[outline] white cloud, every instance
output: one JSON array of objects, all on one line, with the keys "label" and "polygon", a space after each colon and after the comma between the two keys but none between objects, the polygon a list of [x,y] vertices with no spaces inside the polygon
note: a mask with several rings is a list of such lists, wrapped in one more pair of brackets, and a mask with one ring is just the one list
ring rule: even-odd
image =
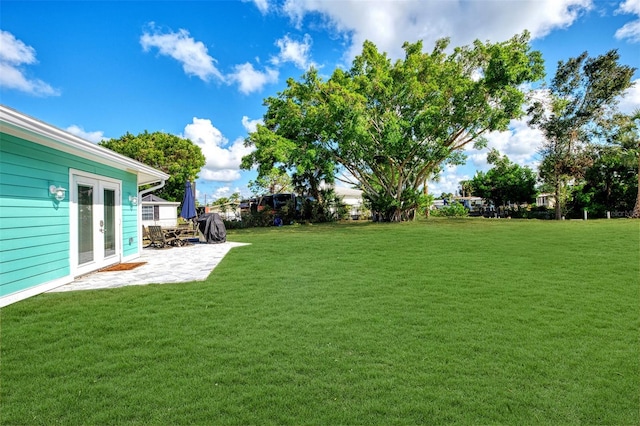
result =
[{"label": "white cloud", "polygon": [[476,39],[496,41],[506,40],[528,28],[534,38],[542,37],[554,29],[568,27],[583,13],[592,8],[592,0],[524,0],[507,2],[499,1],[441,1],[427,2],[420,0],[363,2],[358,0],[327,1],[311,0],[287,0],[282,9],[298,27],[307,15],[320,14],[326,25],[339,34],[348,38],[352,45],[346,57],[350,58],[359,53],[365,40],[372,40],[380,51],[388,52],[393,59],[402,56],[401,47],[404,41],[424,40],[426,49],[430,50],[436,40],[443,37],[450,37],[453,46],[466,45]]},{"label": "white cloud", "polygon": [[430,181],[428,185],[430,194],[438,198],[443,193],[449,193],[456,194],[459,186],[459,182],[463,180],[468,180],[473,177],[461,170],[459,170],[459,166],[451,165],[447,165],[444,169],[437,181]]},{"label": "white cloud", "polygon": [[268,0],[253,0],[253,1],[256,6],[260,11],[262,14],[266,14],[267,13],[269,8],[269,4]]},{"label": "white cloud", "polygon": [[624,92],[619,104],[619,109],[622,113],[629,114],[636,110],[640,110],[640,78],[634,81],[635,84]]},{"label": "white cloud", "polygon": [[258,119],[250,120],[247,116],[243,116],[242,119],[242,124],[245,129],[246,129],[247,133],[251,133],[256,131],[257,130],[257,126],[258,124],[262,124],[264,123],[262,119]]},{"label": "white cloud", "polygon": [[218,199],[220,198],[227,197],[232,194],[229,186],[224,186],[222,187],[216,188],[216,190],[212,193],[214,199]]},{"label": "white cloud", "polygon": [[235,66],[235,72],[228,76],[230,82],[237,82],[239,85],[239,90],[244,94],[248,94],[260,91],[266,84],[278,82],[278,71],[267,67],[264,72],[254,69],[253,65],[248,62],[244,64]]},{"label": "white cloud", "polygon": [[205,187],[204,182],[202,186],[197,186],[196,193],[196,198],[204,203],[206,198],[207,203],[217,200],[221,198],[227,198],[231,197],[235,193],[239,193],[242,198],[246,196],[250,196],[250,192],[246,188],[242,189],[237,186],[233,188],[227,185],[219,186],[214,185],[209,188],[201,189],[197,189],[204,185]]},{"label": "white cloud", "polygon": [[208,54],[208,49],[203,43],[192,38],[187,30],[181,29],[177,32],[171,32],[163,34],[155,30],[155,26],[152,22],[150,25],[152,33],[146,31],[140,38],[140,42],[145,52],[153,48],[157,48],[160,54],[171,57],[182,64],[184,72],[188,75],[194,75],[206,82],[214,78],[224,82],[224,77],[213,63],[217,62]]},{"label": "white cloud", "polygon": [[267,67],[262,71],[257,70],[249,62],[235,66],[233,72],[225,76],[219,71],[215,65],[216,60],[209,55],[206,47],[203,43],[192,38],[187,30],[182,29],[176,32],[161,33],[155,29],[155,25],[151,22],[150,27],[152,32],[145,32],[140,38],[140,42],[144,50],[148,51],[152,48],[157,48],[160,54],[171,57],[181,63],[186,74],[196,76],[206,82],[215,79],[228,84],[237,83],[241,93],[248,94],[260,91],[266,84],[278,82],[278,70]]},{"label": "white cloud", "polygon": [[16,39],[12,34],[6,31],[0,30],[0,41],[2,42],[0,45],[0,60],[5,63],[18,64],[24,63],[29,64],[37,63],[35,49],[32,47],[25,44],[21,41]]},{"label": "white cloud", "polygon": [[628,13],[640,15],[640,0],[627,0],[620,4],[618,11],[621,13]]},{"label": "white cloud", "polygon": [[37,96],[56,96],[60,95],[59,90],[55,89],[47,83],[39,79],[33,79],[28,77],[24,68],[25,65],[33,65],[37,63],[36,56],[36,52],[34,48],[15,38],[15,36],[9,32],[0,30],[0,86],[5,88],[19,90]]},{"label": "white cloud", "polygon": [[211,120],[194,117],[193,122],[185,126],[184,137],[189,139],[200,147],[206,159],[206,163],[200,174],[200,179],[205,180],[229,182],[239,179],[241,177],[239,169],[242,157],[251,152],[252,148],[244,146],[244,142],[243,138],[238,138],[231,144],[222,134],[219,129],[213,126]]},{"label": "white cloud", "polygon": [[622,27],[616,31],[615,36],[618,39],[628,39],[629,42],[636,43],[640,42],[640,20],[637,20],[626,24]]},{"label": "white cloud", "polygon": [[245,3],[249,2],[254,4],[259,10],[263,15],[267,14],[270,8],[269,0],[240,0],[244,3]]},{"label": "white cloud", "polygon": [[631,14],[636,15],[637,19],[626,24],[615,32],[615,37],[618,39],[628,39],[629,42],[634,43],[640,43],[640,0],[625,0],[619,7],[616,13]]},{"label": "white cloud", "polygon": [[311,37],[309,34],[305,34],[302,42],[291,39],[288,35],[276,41],[276,45],[280,49],[280,53],[276,56],[272,57],[271,62],[277,66],[286,62],[292,62],[298,69],[307,70],[310,66],[315,65],[310,58],[310,51],[312,43]]},{"label": "white cloud", "polygon": [[101,142],[104,138],[105,139],[103,131],[86,132],[83,128],[76,125],[72,125],[67,127],[66,131],[72,134],[89,141],[95,143]]},{"label": "white cloud", "polygon": [[[530,127],[527,123],[527,117],[517,120],[513,120],[510,124],[510,130],[502,132],[493,132],[487,135],[488,145],[489,150],[493,148],[497,149],[502,155],[506,155],[513,162],[522,166],[531,165],[535,162],[537,153],[541,147],[543,140],[543,136],[540,130]],[[487,169],[486,157],[487,149],[469,156],[473,163],[478,169]]]}]

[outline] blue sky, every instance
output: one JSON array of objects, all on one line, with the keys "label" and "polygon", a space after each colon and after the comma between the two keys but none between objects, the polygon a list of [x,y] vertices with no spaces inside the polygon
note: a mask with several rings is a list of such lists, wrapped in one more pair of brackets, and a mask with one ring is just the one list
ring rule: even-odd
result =
[{"label": "blue sky", "polygon": [[[623,63],[640,69],[640,0],[613,1],[569,0],[409,0],[369,1],[365,0],[144,1],[43,1],[2,1],[0,8],[0,103],[94,142],[131,133],[163,131],[191,139],[201,147],[208,161],[197,182],[198,198],[202,202],[239,192],[248,196],[247,181],[255,178],[255,172],[238,170],[241,157],[249,151],[242,142],[266,111],[262,100],[284,89],[288,78],[298,79],[312,64],[328,77],[336,67],[347,67],[367,38],[393,58],[400,58],[402,42],[422,39],[428,51],[439,37],[451,37],[452,46],[466,45],[477,39],[499,42],[527,29],[533,34],[532,46],[543,53],[549,77],[553,75],[558,61],[577,56],[585,50],[593,57],[616,47]],[[489,147],[495,147],[520,164],[536,167],[540,135],[520,121],[514,121],[509,132],[489,135]],[[433,194],[456,191],[459,180],[471,178],[476,170],[487,170],[486,151],[469,151],[467,165],[449,168],[430,187]],[[633,78],[639,82],[622,98],[621,109],[628,111],[640,107],[640,71]]]}]

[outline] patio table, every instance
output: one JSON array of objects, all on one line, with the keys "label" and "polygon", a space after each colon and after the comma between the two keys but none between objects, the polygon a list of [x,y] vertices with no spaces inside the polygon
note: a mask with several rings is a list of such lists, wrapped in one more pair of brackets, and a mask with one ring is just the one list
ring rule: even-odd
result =
[{"label": "patio table", "polygon": [[197,230],[194,229],[187,226],[179,226],[177,227],[163,228],[163,231],[167,240],[172,240],[176,243],[174,244],[180,246],[191,243],[190,239],[198,237]]}]

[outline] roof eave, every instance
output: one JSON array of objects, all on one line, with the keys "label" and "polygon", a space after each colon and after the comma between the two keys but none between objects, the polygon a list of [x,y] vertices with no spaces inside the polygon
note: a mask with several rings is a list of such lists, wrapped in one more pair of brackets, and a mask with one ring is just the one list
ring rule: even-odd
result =
[{"label": "roof eave", "polygon": [[0,127],[2,132],[45,146],[119,169],[136,174],[138,178],[138,185],[149,184],[169,179],[170,175],[118,153],[98,145],[5,106],[0,104]]}]

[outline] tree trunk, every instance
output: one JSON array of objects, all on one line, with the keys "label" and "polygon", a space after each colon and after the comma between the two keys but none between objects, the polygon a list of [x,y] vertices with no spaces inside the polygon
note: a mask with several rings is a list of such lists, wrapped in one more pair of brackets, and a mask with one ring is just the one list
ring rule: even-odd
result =
[{"label": "tree trunk", "polygon": [[633,218],[640,218],[640,153],[639,151],[638,160],[638,189],[636,201],[633,212],[631,216]]},{"label": "tree trunk", "polygon": [[561,193],[561,184],[558,179],[555,185],[555,219],[557,220],[561,220],[562,218],[562,214],[561,197],[560,199]]},{"label": "tree trunk", "polygon": [[402,210],[398,208],[397,207],[391,215],[390,214],[389,221],[392,222],[401,222],[402,220]]},{"label": "tree trunk", "polygon": [[[425,178],[423,189],[423,194],[426,196],[428,196],[429,192],[428,187],[428,183],[426,179]],[[427,206],[425,213],[425,217],[428,218],[430,217],[430,207],[432,206]],[[640,192],[640,187],[639,190]]]}]

